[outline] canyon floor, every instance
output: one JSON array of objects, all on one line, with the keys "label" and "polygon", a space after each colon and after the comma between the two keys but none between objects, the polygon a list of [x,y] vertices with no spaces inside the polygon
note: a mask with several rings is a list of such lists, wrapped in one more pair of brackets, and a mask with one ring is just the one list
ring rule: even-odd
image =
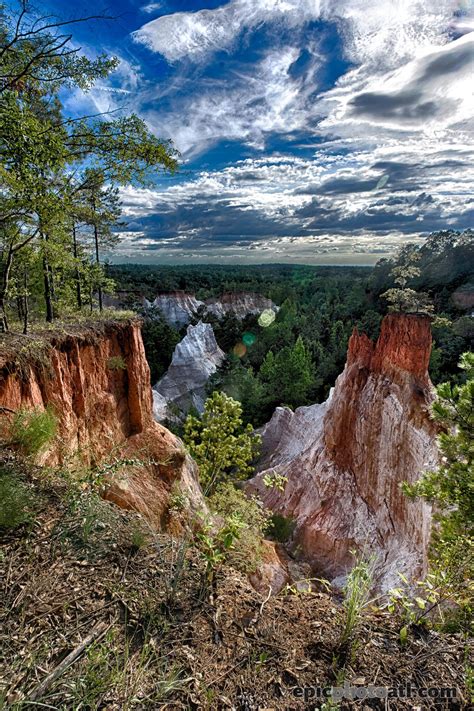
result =
[{"label": "canyon floor", "polygon": [[[140,517],[99,499],[74,498],[66,478],[51,470],[28,467],[4,452],[1,463],[2,471],[14,471],[32,497],[33,520],[0,539],[3,576],[0,585],[1,684],[0,707],[14,709],[235,709],[239,711],[310,708],[315,709],[468,709],[465,670],[467,650],[463,636],[420,628],[412,630],[404,647],[399,644],[400,620],[385,611],[372,609],[364,616],[350,651],[339,646],[344,616],[340,599],[325,592],[301,593],[287,589],[272,598],[255,592],[246,578],[230,568],[222,568],[213,587],[204,586],[204,564],[191,546],[143,527]],[[296,696],[305,687],[341,686],[344,681],[360,686],[457,687],[457,701],[438,703],[413,699],[346,701],[334,706]],[[72,652],[72,663],[64,670],[61,665]],[[79,645],[89,638],[89,642],[82,651]]]}]

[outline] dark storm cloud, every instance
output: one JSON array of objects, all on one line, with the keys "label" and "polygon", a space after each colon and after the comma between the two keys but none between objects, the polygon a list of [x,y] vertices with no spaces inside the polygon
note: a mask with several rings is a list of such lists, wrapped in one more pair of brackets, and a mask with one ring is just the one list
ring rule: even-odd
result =
[{"label": "dark storm cloud", "polygon": [[419,102],[419,92],[414,86],[412,90],[407,90],[390,95],[382,93],[371,92],[367,92],[354,97],[349,104],[351,108],[350,113],[353,116],[362,116],[393,119],[415,119],[419,120],[434,117],[438,110],[438,106],[434,101]]},{"label": "dark storm cloud", "polygon": [[[309,221],[305,221],[305,230],[315,233],[319,230],[324,231],[335,230],[343,233],[366,229],[374,232],[385,231],[393,231],[409,233],[428,231],[446,228],[446,218],[440,214],[439,207],[432,196],[423,192],[414,198],[390,196],[385,199],[378,199],[366,208],[354,213],[345,213],[341,208],[324,206],[316,199],[298,211],[297,215],[302,218],[313,218]],[[450,221],[449,226],[454,229],[464,229],[472,223],[472,210],[466,208]]]},{"label": "dark storm cloud", "polygon": [[[138,224],[147,237],[159,242],[165,239],[176,238],[176,246],[179,247],[179,235],[186,235],[186,245],[205,247],[208,243],[217,244],[237,243],[242,244],[255,240],[301,233],[301,220],[295,220],[285,215],[270,217],[255,209],[242,209],[232,204],[227,200],[221,200],[213,203],[195,198],[191,203],[181,204],[174,209],[161,214],[156,213],[143,217]],[[122,231],[130,231],[126,225]],[[169,248],[173,249],[173,244],[168,244]]]},{"label": "dark storm cloud", "polygon": [[368,192],[376,189],[379,178],[374,178],[366,180],[362,180],[354,178],[342,178],[340,179],[333,179],[318,185],[314,184],[309,185],[295,192],[295,194],[302,195],[338,195],[356,193]]},{"label": "dark storm cloud", "polygon": [[349,116],[370,118],[374,120],[391,120],[397,123],[404,121],[418,122],[435,119],[438,115],[454,114],[459,101],[444,96],[441,102],[431,89],[442,81],[463,71],[472,66],[472,45],[464,43],[451,48],[449,52],[439,52],[425,58],[412,78],[404,87],[394,91],[368,91],[357,94],[349,101]]}]

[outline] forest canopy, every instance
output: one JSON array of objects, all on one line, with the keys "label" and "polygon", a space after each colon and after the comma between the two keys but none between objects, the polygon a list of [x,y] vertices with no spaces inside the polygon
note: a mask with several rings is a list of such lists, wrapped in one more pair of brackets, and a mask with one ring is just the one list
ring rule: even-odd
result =
[{"label": "forest canopy", "polygon": [[[474,270],[474,246],[473,231],[432,233],[422,245],[405,245],[393,258],[380,260],[374,268],[273,265],[247,266],[202,265],[180,266],[110,265],[107,273],[115,282],[122,302],[139,310],[142,298],[152,299],[160,292],[185,291],[203,299],[234,291],[249,291],[269,297],[280,307],[274,323],[264,328],[255,315],[240,321],[230,314],[220,320],[207,314],[205,319],[212,324],[219,345],[227,354],[226,360],[211,379],[210,390],[221,390],[242,403],[244,419],[257,426],[268,420],[277,405],[288,405],[293,408],[324,400],[344,366],[348,341],[354,326],[376,339],[381,321],[387,310],[386,292],[402,286],[396,281],[409,265],[408,278],[402,277],[403,289],[409,289],[417,295],[414,309],[432,314],[434,342],[430,370],[434,383],[459,378],[458,362],[461,354],[473,347],[474,331],[469,305],[474,297],[474,286],[471,281]],[[154,384],[168,367],[176,343],[185,333],[154,317],[149,319],[145,309],[144,338]],[[245,349],[235,349],[247,335]]]}]

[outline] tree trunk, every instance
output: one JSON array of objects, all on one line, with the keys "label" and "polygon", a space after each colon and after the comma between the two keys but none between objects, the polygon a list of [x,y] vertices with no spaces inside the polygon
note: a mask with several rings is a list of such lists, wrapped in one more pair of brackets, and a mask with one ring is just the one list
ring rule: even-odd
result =
[{"label": "tree trunk", "polygon": [[75,275],[76,289],[76,296],[78,309],[81,310],[82,308],[82,299],[81,288],[80,273],[79,268],[77,264],[78,255],[76,229],[74,224],[73,226],[73,251],[74,257],[76,261]]},{"label": "tree trunk", "polygon": [[[94,223],[94,237],[95,241],[96,263],[100,265],[99,242],[97,225]],[[99,307],[99,311],[102,312],[103,310],[103,297],[101,284],[99,282],[98,289]]]},{"label": "tree trunk", "polygon": [[23,308],[24,301],[23,296],[17,296],[16,298],[17,306],[18,318],[20,322],[22,322],[24,317]]},{"label": "tree trunk", "polygon": [[12,244],[9,244],[8,250],[2,277],[2,281],[0,289],[0,332],[8,332],[9,328],[5,305],[6,294],[8,289],[13,257],[13,251]]},{"label": "tree trunk", "polygon": [[49,266],[47,262],[46,257],[43,257],[43,264],[44,286],[44,293],[46,308],[46,321],[50,323],[52,322],[54,317],[53,310],[51,292],[51,288],[49,270]]},{"label": "tree trunk", "polygon": [[[44,288],[44,293],[46,309],[46,320],[48,323],[52,323],[55,317],[53,305],[53,300],[54,296],[52,280],[52,270],[47,258],[45,249],[44,248],[43,257],[43,266]],[[47,234],[42,234],[42,240],[46,243],[48,240]]]},{"label": "tree trunk", "polygon": [[28,272],[25,267],[24,274],[24,285],[23,308],[23,334],[26,335],[28,331],[29,308],[28,293]]}]

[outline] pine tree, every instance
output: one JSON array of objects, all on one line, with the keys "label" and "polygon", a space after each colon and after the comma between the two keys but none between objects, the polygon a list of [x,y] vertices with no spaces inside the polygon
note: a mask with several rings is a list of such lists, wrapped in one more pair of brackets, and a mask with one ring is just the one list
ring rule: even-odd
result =
[{"label": "pine tree", "polygon": [[212,495],[219,484],[227,480],[236,481],[249,477],[253,470],[252,462],[257,456],[261,438],[255,434],[252,425],[243,425],[241,404],[223,393],[215,391],[206,401],[204,411],[201,417],[188,415],[184,427],[184,441],[191,455],[199,465],[199,474],[201,483],[206,494]]}]

